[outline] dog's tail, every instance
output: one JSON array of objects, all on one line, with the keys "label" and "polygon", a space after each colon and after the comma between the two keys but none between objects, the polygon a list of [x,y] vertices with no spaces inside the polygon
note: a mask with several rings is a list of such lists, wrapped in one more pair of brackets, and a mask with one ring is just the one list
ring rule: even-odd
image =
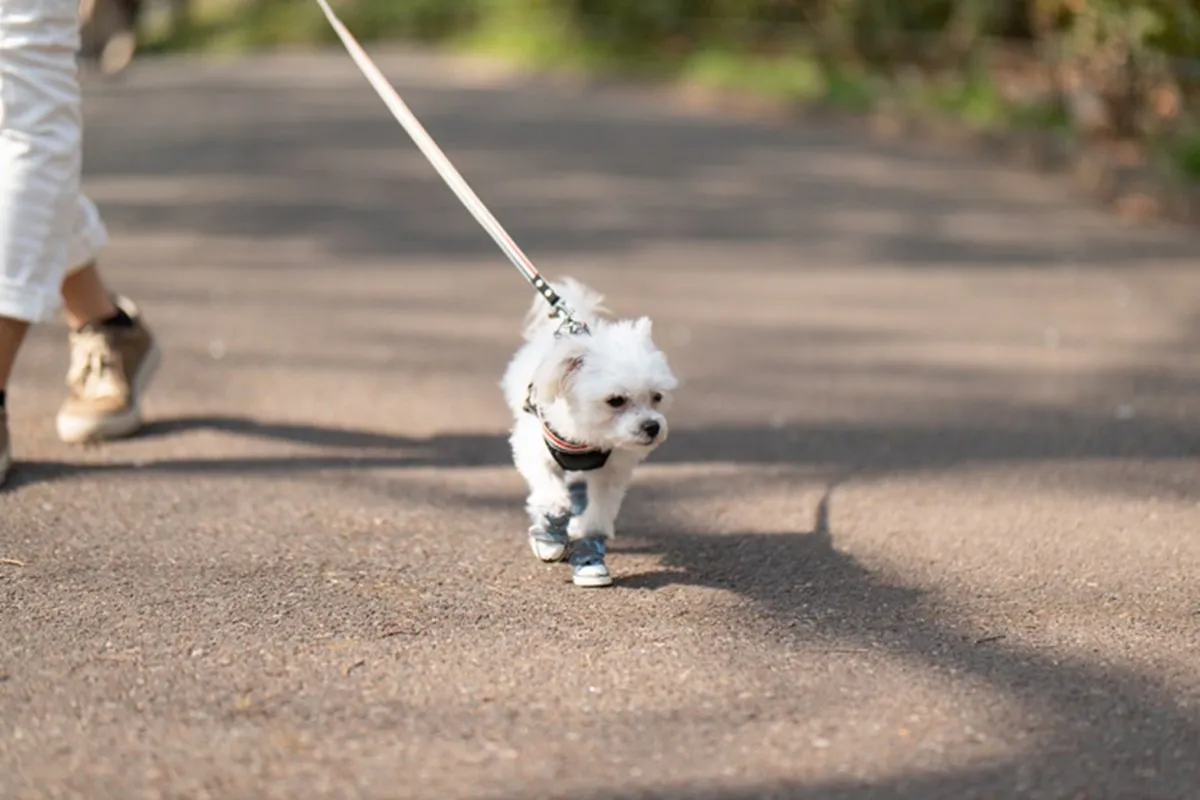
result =
[{"label": "dog's tail", "polygon": [[[594,325],[600,316],[608,311],[603,305],[605,297],[574,278],[567,277],[551,283],[551,286],[573,311],[577,320],[590,326]],[[533,301],[526,318],[524,334],[526,340],[532,340],[548,332],[557,329],[562,320],[549,317],[550,309],[544,298],[539,295]]]}]

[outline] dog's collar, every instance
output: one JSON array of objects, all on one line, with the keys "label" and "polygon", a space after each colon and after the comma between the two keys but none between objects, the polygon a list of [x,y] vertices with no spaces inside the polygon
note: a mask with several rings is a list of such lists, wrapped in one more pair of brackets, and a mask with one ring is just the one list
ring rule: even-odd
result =
[{"label": "dog's collar", "polygon": [[569,439],[556,432],[545,419],[533,400],[533,388],[532,383],[528,388],[524,411],[536,417],[541,424],[544,441],[553,459],[564,471],[575,472],[583,472],[596,470],[605,466],[611,454],[611,450],[605,450]]},{"label": "dog's collar", "polygon": [[611,454],[611,450],[604,450],[569,440],[555,432],[543,418],[542,420],[543,438],[551,455],[559,466],[565,471],[580,472],[596,470],[605,466]]}]

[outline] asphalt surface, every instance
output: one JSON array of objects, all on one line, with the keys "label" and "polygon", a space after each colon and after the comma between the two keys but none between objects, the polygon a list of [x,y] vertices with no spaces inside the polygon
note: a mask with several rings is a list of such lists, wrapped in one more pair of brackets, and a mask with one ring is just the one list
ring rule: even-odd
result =
[{"label": "asphalt surface", "polygon": [[88,82],[86,181],[114,234],[104,265],[116,286],[136,298],[160,336],[168,358],[146,409],[152,422],[142,438],[83,451],[57,444],[52,430],[67,360],[61,327],[33,334],[10,392],[18,468],[0,503],[0,661],[0,798],[23,798],[785,798],[1200,798],[1200,237],[1174,229],[1128,229],[1051,181],[917,145],[882,144],[825,121],[780,125],[708,118],[647,93],[536,82],[397,53],[382,62],[422,119],[524,248],[550,274],[574,274],[605,292],[621,315],[648,314],[683,383],[669,440],[637,479],[609,562],[618,580],[610,590],[576,590],[563,567],[537,564],[525,546],[521,482],[509,464],[499,382],[531,293],[443,186],[342,54],[226,62],[142,61],[119,83]]}]

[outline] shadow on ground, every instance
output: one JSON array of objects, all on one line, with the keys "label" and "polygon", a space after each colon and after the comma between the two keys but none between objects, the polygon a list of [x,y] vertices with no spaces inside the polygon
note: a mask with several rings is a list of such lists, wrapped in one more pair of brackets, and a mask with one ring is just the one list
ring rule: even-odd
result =
[{"label": "shadow on ground", "polygon": [[[410,104],[518,242],[536,257],[585,253],[620,264],[622,255],[661,241],[687,241],[693,244],[772,244],[851,253],[859,262],[916,267],[1042,267],[1066,260],[1099,267],[1191,257],[1197,244],[1190,236],[1144,238],[1097,222],[1062,247],[1063,229],[1078,228],[1078,213],[1061,203],[1061,193],[1014,190],[976,161],[961,158],[956,171],[944,167],[954,156],[897,145],[866,144],[863,136],[824,125],[780,127],[697,120],[601,95],[533,86],[485,89],[409,87],[400,82]],[[96,115],[89,129],[87,171],[113,227],[204,237],[315,238],[335,258],[388,257],[387,270],[404,269],[405,260],[499,256],[357,75],[347,75],[343,86],[260,86],[231,70],[226,84],[192,88],[195,119],[156,120],[154,129],[174,132],[130,144],[126,116],[153,115],[178,88],[136,79],[117,89],[95,86]],[[146,193],[138,179],[158,181],[174,175],[179,187],[168,199],[160,187]],[[282,261],[257,268],[296,270],[299,266]],[[320,192],[294,190],[293,182],[322,187]],[[261,107],[281,109],[273,121],[263,118]],[[1059,215],[1075,223],[1055,225]]]},{"label": "shadow on ground", "polygon": [[751,798],[946,799],[989,797],[1185,798],[1200,781],[1200,719],[1184,698],[1156,682],[1129,670],[1036,650],[958,627],[917,589],[892,583],[868,571],[853,557],[834,549],[831,527],[833,488],[819,502],[811,528],[803,531],[704,534],[669,528],[646,543],[642,551],[660,554],[662,570],[620,582],[627,589],[652,589],[676,582],[732,591],[750,600],[766,614],[772,631],[798,631],[805,642],[817,641],[887,653],[969,680],[981,679],[1040,714],[1046,727],[1027,731],[1016,756],[980,767],[935,774],[907,774],[882,783],[766,784],[738,788],[678,787],[628,794],[588,793],[588,800],[635,796],[663,800],[747,800]]},{"label": "shadow on ground", "polygon": [[[964,627],[919,588],[902,585],[867,569],[853,556],[835,549],[837,480],[823,496],[809,525],[772,532],[700,532],[666,519],[651,538],[632,533],[621,549],[658,555],[659,570],[621,580],[615,591],[654,591],[676,583],[733,592],[751,602],[760,614],[761,627],[783,647],[803,647],[818,643],[881,653],[966,679],[984,681],[1028,709],[1036,709],[1039,722],[1015,743],[1016,755],[983,766],[933,774],[909,774],[878,783],[843,782],[766,784],[737,787],[687,786],[632,792],[571,794],[591,800],[643,797],[655,800],[747,800],[751,798],[950,799],[981,797],[1187,798],[1181,787],[1200,786],[1200,720],[1186,702],[1153,680],[1120,667],[1089,662],[991,638]],[[318,446],[377,448],[412,447],[414,442],[367,432],[333,431],[303,426],[264,425],[244,420],[215,418],[162,423],[149,433],[166,435],[199,428],[212,428]],[[498,462],[502,442],[496,437],[466,437],[460,441],[433,443],[429,460]],[[680,501],[676,488],[651,488],[641,504],[669,510]],[[407,626],[450,624],[437,606],[417,611]],[[997,457],[1037,457],[1036,448],[1009,448]],[[353,618],[373,619],[371,603],[364,603]],[[479,507],[501,506],[495,498],[476,498]],[[229,469],[255,471],[263,466],[234,463]],[[195,470],[186,462],[172,462],[166,469]],[[302,460],[297,469],[317,468]],[[349,458],[332,463],[350,466]]]},{"label": "shadow on ground", "polygon": [[[710,463],[786,466],[854,473],[859,480],[953,468],[1078,461],[1096,462],[1134,460],[1191,462],[1200,450],[1200,434],[1182,422],[1145,417],[1124,421],[1057,410],[1008,410],[992,420],[972,423],[848,424],[715,425],[700,429],[675,429],[668,443],[650,461],[659,465],[692,465]],[[97,463],[44,461],[23,463],[12,478],[11,488],[86,474],[117,474],[124,473],[226,476],[264,476],[329,471],[368,471],[373,469],[506,467],[512,465],[506,435],[500,433],[454,434],[417,438],[364,430],[264,421],[232,416],[198,416],[153,422],[142,438],[177,436],[201,430],[303,446],[306,451],[281,455],[113,460]],[[1125,474],[1113,490],[1195,497],[1200,490],[1193,484],[1140,485],[1136,475]]]}]

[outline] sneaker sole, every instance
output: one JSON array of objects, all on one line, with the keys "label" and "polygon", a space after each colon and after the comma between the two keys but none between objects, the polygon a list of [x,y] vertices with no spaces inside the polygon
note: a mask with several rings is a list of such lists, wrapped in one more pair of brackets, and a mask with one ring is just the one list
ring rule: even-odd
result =
[{"label": "sneaker sole", "polygon": [[158,346],[154,343],[133,382],[133,404],[128,410],[108,417],[100,418],[84,417],[59,414],[56,421],[58,436],[64,443],[75,444],[123,438],[136,432],[142,427],[141,408],[141,397],[148,388],[161,364],[162,356]]},{"label": "sneaker sole", "polygon": [[568,548],[564,545],[555,557],[546,557],[539,550],[539,546],[537,541],[531,538],[530,545],[535,557],[544,563],[556,563],[564,561],[566,559]]},{"label": "sneaker sole", "polygon": [[574,585],[585,588],[598,588],[610,586],[613,580],[610,574],[603,576],[573,576],[572,581]]}]

